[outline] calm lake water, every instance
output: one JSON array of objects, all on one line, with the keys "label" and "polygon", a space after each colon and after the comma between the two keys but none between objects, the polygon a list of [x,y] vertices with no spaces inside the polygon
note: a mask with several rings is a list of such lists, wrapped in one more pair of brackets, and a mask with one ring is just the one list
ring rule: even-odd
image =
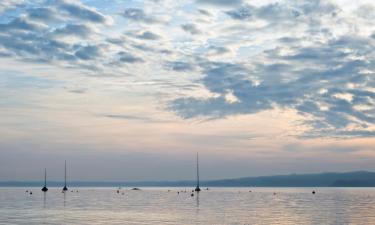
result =
[{"label": "calm lake water", "polygon": [[[60,189],[51,188],[46,194],[42,193],[39,188],[0,188],[0,224],[142,224],[293,224],[375,224],[375,188],[317,188],[315,196],[311,194],[312,188],[213,188],[208,191],[205,190],[191,198],[191,187],[185,193],[176,194],[178,190],[185,190],[185,188],[163,188],[144,188],[140,191],[122,189],[118,195],[115,188],[73,188],[74,192],[61,193]],[[31,190],[33,194],[24,193],[26,189]]]}]

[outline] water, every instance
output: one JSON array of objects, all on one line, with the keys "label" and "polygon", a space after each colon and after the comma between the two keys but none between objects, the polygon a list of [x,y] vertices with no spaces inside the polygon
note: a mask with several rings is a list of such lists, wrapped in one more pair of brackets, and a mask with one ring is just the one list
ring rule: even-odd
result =
[{"label": "water", "polygon": [[205,190],[191,198],[191,188],[187,189],[187,193],[176,194],[178,190],[184,190],[184,188],[162,188],[142,188],[141,192],[122,189],[118,195],[115,188],[77,188],[78,192],[61,193],[61,189],[52,188],[46,193],[42,193],[39,188],[28,188],[33,192],[33,196],[25,192],[26,188],[0,188],[0,224],[91,224],[181,224],[300,224],[375,224],[375,189],[369,188],[316,188],[317,194],[313,195],[310,188],[213,188],[208,191]]}]

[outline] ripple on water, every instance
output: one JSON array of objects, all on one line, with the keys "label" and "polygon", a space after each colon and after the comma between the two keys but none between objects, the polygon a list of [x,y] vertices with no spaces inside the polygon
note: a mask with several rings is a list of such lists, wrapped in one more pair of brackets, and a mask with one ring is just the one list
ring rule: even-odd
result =
[{"label": "ripple on water", "polygon": [[203,191],[193,197],[189,196],[191,191],[176,193],[185,188],[170,188],[170,193],[164,188],[145,188],[141,191],[134,191],[123,189],[118,195],[114,188],[80,188],[78,193],[74,192],[61,193],[60,189],[51,188],[45,195],[38,189],[32,189],[33,195],[25,193],[25,189],[19,188],[14,189],[0,188],[0,224],[117,224],[252,224],[371,224],[375,224],[375,189],[367,188],[320,188],[315,195],[311,194],[311,188],[251,188],[252,192],[245,188],[213,188],[208,191]]}]

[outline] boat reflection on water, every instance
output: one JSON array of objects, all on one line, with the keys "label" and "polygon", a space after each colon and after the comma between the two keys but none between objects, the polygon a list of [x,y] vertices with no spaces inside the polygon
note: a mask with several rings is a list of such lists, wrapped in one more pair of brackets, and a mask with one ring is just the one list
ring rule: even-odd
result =
[{"label": "boat reflection on water", "polygon": [[63,193],[63,201],[64,209],[66,206],[66,196],[67,194],[64,190]]},{"label": "boat reflection on water", "polygon": [[45,192],[43,192],[43,206],[44,210],[46,207],[46,203],[47,193]]},{"label": "boat reflection on water", "polygon": [[200,205],[200,200],[199,195],[200,195],[198,191],[196,194],[196,206],[198,210]]}]

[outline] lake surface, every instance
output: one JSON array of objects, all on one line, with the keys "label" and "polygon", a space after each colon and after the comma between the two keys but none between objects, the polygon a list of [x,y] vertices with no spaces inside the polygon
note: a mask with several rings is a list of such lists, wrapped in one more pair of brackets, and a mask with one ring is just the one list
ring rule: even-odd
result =
[{"label": "lake surface", "polygon": [[[162,188],[144,188],[140,191],[135,191],[128,189],[121,189],[119,195],[114,188],[72,188],[75,192],[61,193],[61,189],[52,188],[46,193],[42,193],[39,188],[0,188],[0,224],[142,224],[293,224],[375,224],[375,188],[317,188],[315,196],[311,192],[313,188],[213,188],[209,190],[204,190],[198,195],[190,196],[192,188],[187,188],[185,193],[177,194],[177,191],[186,190],[183,188]],[[34,193],[30,195],[24,191],[30,190]]]}]

